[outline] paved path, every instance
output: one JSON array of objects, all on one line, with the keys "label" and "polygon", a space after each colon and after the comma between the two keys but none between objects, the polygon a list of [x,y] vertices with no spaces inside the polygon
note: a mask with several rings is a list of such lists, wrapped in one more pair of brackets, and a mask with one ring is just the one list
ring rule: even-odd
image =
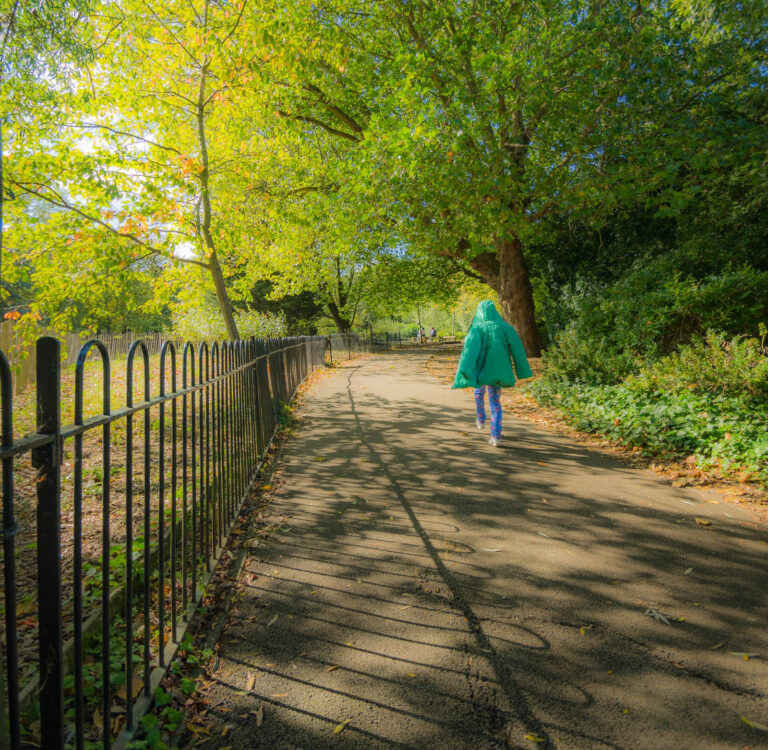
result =
[{"label": "paved path", "polygon": [[[508,417],[503,448],[493,450],[475,429],[471,393],[451,391],[424,371],[425,352],[411,351],[352,361],[315,385],[302,411],[303,422],[286,448],[281,477],[286,481],[272,506],[273,519],[286,515],[288,531],[252,554],[242,581],[242,596],[223,634],[215,684],[207,691],[212,712],[232,728],[203,747],[262,748],[627,748],[768,748],[768,733],[748,727],[740,717],[768,724],[768,584],[768,529],[753,523],[748,511],[712,492],[672,487],[652,475]],[[654,607],[670,624],[645,613]],[[731,651],[760,654],[747,660]]]}]

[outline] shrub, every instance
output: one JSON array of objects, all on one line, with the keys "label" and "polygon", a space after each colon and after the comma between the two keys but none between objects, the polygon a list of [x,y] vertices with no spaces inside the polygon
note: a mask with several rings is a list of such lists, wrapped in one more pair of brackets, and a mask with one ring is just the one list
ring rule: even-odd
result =
[{"label": "shrub", "polygon": [[746,334],[756,335],[758,321],[768,321],[768,272],[755,270],[747,266],[697,278],[675,270],[673,259],[664,256],[633,271],[605,290],[584,298],[571,327],[578,337],[603,340],[610,351],[625,352],[643,359],[655,359],[670,353],[696,336],[704,336],[708,330],[718,330],[731,337]]},{"label": "shrub", "polygon": [[[178,309],[173,318],[173,331],[180,339],[195,341],[213,341],[227,338],[223,317],[218,310],[195,308]],[[241,339],[253,336],[257,338],[277,337],[286,335],[286,320],[283,313],[261,313],[250,310],[234,314]]]},{"label": "shrub", "polygon": [[543,354],[543,375],[546,380],[563,383],[570,382],[594,384],[615,383],[629,375],[638,371],[638,362],[634,357],[617,349],[608,342],[596,336],[581,335],[574,329],[570,329],[557,335],[553,346]]},{"label": "shrub", "polygon": [[768,398],[768,352],[760,341],[754,338],[740,337],[727,338],[722,334],[710,331],[703,337],[695,337],[690,344],[682,346],[674,353],[642,368],[638,374],[627,379],[627,385],[631,390],[651,392],[686,389],[716,393],[726,393]]},{"label": "shrub", "polygon": [[631,388],[626,385],[586,385],[574,383],[564,388],[562,384],[540,381],[530,387],[540,403],[561,408],[573,425],[582,430],[600,433],[631,446],[638,446],[651,453],[695,454],[703,465],[718,463],[725,469],[743,468],[752,472],[764,482],[768,481],[768,401],[748,396],[687,390],[667,391],[648,391]]}]

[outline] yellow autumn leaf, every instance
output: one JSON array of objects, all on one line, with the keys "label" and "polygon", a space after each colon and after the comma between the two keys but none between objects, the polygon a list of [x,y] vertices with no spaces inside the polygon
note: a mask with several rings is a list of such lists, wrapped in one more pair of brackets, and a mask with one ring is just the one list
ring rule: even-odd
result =
[{"label": "yellow autumn leaf", "polygon": [[730,654],[736,656],[740,657],[745,660],[749,660],[752,657],[758,656],[758,653],[748,652],[741,652],[731,651]]},{"label": "yellow autumn leaf", "polygon": [[752,721],[743,716],[741,716],[742,721],[752,728],[768,732],[768,725],[763,724],[759,722]]},{"label": "yellow autumn leaf", "polygon": [[350,723],[352,719],[350,718],[338,724],[334,729],[334,734],[338,734]]},{"label": "yellow autumn leaf", "polygon": [[527,740],[538,743],[545,742],[545,739],[538,736],[534,734],[526,734],[525,737]]}]

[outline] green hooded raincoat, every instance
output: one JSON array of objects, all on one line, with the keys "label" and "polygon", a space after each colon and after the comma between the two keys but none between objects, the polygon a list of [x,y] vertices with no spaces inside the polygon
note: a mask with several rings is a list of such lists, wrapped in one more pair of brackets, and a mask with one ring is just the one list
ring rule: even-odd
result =
[{"label": "green hooded raincoat", "polygon": [[[515,371],[518,379],[531,377],[532,373],[521,341],[515,329],[501,318],[492,301],[483,301],[479,305],[471,327],[466,337],[460,358],[453,388],[475,388],[485,385],[511,387],[516,383]],[[510,359],[510,354],[514,363],[514,371]]]}]

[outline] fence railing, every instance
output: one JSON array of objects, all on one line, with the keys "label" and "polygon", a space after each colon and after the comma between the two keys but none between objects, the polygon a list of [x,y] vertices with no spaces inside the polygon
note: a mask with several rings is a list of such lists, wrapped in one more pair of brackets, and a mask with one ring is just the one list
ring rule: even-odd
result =
[{"label": "fence railing", "polygon": [[[79,348],[74,373],[62,373],[60,342],[47,336],[36,341],[36,427],[34,433],[15,439],[11,369],[0,351],[2,506],[4,669],[0,671],[0,747],[19,749],[24,741],[51,750],[69,747],[126,747],[182,639],[281,418],[282,407],[313,368],[325,362],[331,337],[304,337],[179,346],[166,341],[154,357],[144,341],[134,341],[127,355],[124,380],[111,370],[111,354],[103,342],[91,339]],[[366,350],[367,342],[346,339],[347,352]],[[62,410],[71,415],[71,423],[62,427]],[[71,403],[62,400],[62,392],[71,393]]]}]

